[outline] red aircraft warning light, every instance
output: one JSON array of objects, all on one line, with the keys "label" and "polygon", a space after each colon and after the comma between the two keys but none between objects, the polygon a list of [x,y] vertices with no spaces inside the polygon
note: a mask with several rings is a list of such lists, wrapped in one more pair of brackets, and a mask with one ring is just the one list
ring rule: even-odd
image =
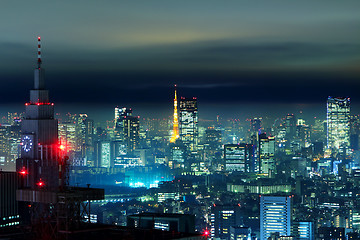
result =
[{"label": "red aircraft warning light", "polygon": [[210,231],[206,229],[205,231],[204,229],[203,236],[208,237],[210,236]]},{"label": "red aircraft warning light", "polygon": [[28,172],[27,171],[24,167],[19,173],[20,174],[23,176],[27,175]]},{"label": "red aircraft warning light", "polygon": [[37,186],[42,187],[44,187],[45,183],[40,179],[40,180],[37,184]]}]

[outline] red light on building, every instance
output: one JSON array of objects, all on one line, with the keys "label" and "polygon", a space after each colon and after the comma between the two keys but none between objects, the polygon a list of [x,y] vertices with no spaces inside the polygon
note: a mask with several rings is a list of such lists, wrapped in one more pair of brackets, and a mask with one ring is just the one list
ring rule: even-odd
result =
[{"label": "red light on building", "polygon": [[27,175],[28,171],[27,173],[26,169],[23,168],[19,173],[20,174],[23,176]]},{"label": "red light on building", "polygon": [[64,149],[65,151],[65,146],[64,145],[60,145],[59,148],[59,149],[63,151]]},{"label": "red light on building", "polygon": [[206,237],[210,236],[210,231],[206,229],[203,233],[203,236],[207,236]]},{"label": "red light on building", "polygon": [[45,185],[43,181],[40,179],[40,181],[36,184],[40,187],[43,187]]}]

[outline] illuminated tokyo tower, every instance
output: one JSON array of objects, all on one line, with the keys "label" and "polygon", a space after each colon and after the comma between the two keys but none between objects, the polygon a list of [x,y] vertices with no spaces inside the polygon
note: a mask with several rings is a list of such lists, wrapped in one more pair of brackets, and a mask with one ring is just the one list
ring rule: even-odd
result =
[{"label": "illuminated tokyo tower", "polygon": [[175,86],[175,92],[174,105],[173,122],[173,132],[171,137],[170,142],[173,143],[179,138],[179,129],[178,118],[177,101],[177,97],[176,84]]}]

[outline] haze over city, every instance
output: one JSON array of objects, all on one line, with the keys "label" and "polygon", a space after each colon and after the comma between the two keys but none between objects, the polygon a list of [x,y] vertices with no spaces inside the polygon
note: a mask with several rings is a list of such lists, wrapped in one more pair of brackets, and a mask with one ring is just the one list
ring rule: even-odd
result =
[{"label": "haze over city", "polygon": [[230,111],[229,118],[241,113],[256,111],[260,114],[263,105],[274,104],[280,109],[291,112],[293,107],[300,109],[299,104],[304,104],[317,112],[324,106],[327,96],[348,96],[352,98],[352,107],[356,112],[359,104],[359,40],[359,1],[348,1],[344,4],[334,1],[298,1],[294,2],[280,1],[266,1],[256,2],[230,1],[225,4],[217,1],[180,2],[150,1],[125,2],[115,1],[100,3],[95,1],[50,3],[44,1],[15,3],[7,0],[1,8],[1,29],[0,44],[2,50],[0,71],[3,86],[0,91],[3,105],[21,106],[27,98],[27,91],[32,85],[32,74],[34,49],[32,43],[35,36],[42,36],[44,65],[46,69],[47,85],[59,110],[66,112],[68,108],[78,106],[79,110],[101,107],[109,110],[118,105],[127,105],[144,109],[151,105],[153,110],[160,106],[166,113],[167,105],[172,99],[173,85],[178,84],[181,96],[196,96],[204,107],[203,118],[213,117],[212,109],[225,109],[230,104],[238,107]]}]

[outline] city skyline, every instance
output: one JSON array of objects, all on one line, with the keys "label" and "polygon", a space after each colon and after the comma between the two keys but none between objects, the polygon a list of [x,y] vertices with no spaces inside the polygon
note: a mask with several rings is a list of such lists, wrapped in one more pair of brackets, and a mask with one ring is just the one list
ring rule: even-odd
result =
[{"label": "city skyline", "polygon": [[360,239],[360,137],[359,50],[360,2],[350,1],[344,4],[334,0],[319,2],[287,2],[278,0],[254,2],[236,1],[220,2],[211,0],[198,2],[145,1],[129,2],[112,0],[104,2],[89,1],[48,3],[42,0],[37,2],[3,3],[0,19],[7,25],[0,25],[3,34],[0,38],[0,78],[3,84],[0,90],[0,219],[0,238],[19,239],[108,239],[118,238],[256,240],[274,239],[329,240]]},{"label": "city skyline", "polygon": [[[0,70],[4,86],[1,91],[2,105],[25,103],[28,96],[26,90],[31,88],[32,74],[30,70],[34,67],[33,57],[37,53],[32,44],[34,38],[39,35],[43,37],[43,51],[44,67],[47,71],[48,87],[57,105],[64,109],[74,103],[84,107],[110,105],[131,107],[167,104],[172,100],[173,84],[177,83],[181,97],[198,97],[200,105],[208,106],[234,104],[253,105],[274,104],[313,105],[325,104],[328,96],[351,97],[354,109],[360,102],[357,90],[360,86],[357,80],[360,75],[357,66],[360,58],[359,45],[360,35],[357,30],[360,24],[358,13],[360,5],[357,1],[348,1],[346,5],[335,1],[313,3],[309,1],[291,2],[276,1],[269,3],[230,2],[226,4],[210,1],[205,5],[201,2],[186,4],[181,3],[147,2],[132,3],[114,2],[107,4],[87,3],[59,3],[55,6],[42,1],[37,4],[23,2],[23,8],[18,8],[12,3],[5,3],[1,20],[12,19],[11,23],[1,26],[4,33],[0,39],[3,52],[0,58],[3,64]],[[12,17],[16,10],[17,18]]]}]

